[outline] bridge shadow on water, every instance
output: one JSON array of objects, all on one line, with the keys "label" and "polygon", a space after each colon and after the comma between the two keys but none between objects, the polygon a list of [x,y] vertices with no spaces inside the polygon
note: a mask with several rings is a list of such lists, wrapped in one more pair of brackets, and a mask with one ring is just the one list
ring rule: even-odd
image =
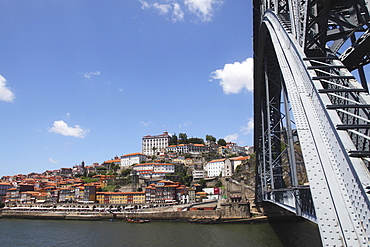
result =
[{"label": "bridge shadow on water", "polygon": [[311,247],[322,246],[320,234],[318,225],[301,217],[297,217],[292,213],[284,209],[273,204],[268,202],[263,202],[263,209],[265,213],[268,217],[269,223],[284,246],[289,247]]},{"label": "bridge shadow on water", "polygon": [[273,219],[269,219],[269,222],[278,237],[284,246],[289,247],[304,247],[308,246],[311,247],[322,246],[319,230],[317,225],[307,220],[301,219],[280,219],[274,217]]}]

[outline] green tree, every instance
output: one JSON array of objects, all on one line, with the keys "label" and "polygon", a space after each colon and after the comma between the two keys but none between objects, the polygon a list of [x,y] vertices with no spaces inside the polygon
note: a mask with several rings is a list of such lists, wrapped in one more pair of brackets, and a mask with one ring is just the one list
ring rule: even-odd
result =
[{"label": "green tree", "polygon": [[219,139],[218,141],[218,145],[222,146],[226,146],[226,141],[223,139]]},{"label": "green tree", "polygon": [[115,192],[116,186],[117,185],[108,185],[102,188],[103,192]]},{"label": "green tree", "polygon": [[176,135],[177,134],[173,134],[170,139],[169,141],[169,145],[177,145],[178,143],[178,139]]},{"label": "green tree", "polygon": [[207,183],[204,178],[201,178],[199,182],[199,184],[203,187],[201,188],[205,188],[207,185]]},{"label": "green tree", "polygon": [[185,133],[180,133],[179,136],[180,140],[180,144],[187,144],[188,143],[187,134]]},{"label": "green tree", "polygon": [[188,143],[199,144],[204,144],[204,140],[201,138],[195,138],[193,137],[188,139]]},{"label": "green tree", "polygon": [[132,170],[133,169],[123,169],[121,172],[121,176],[124,177],[125,177],[129,176]]},{"label": "green tree", "polygon": [[115,174],[116,172],[120,167],[120,165],[118,164],[111,163],[111,168],[114,172]]},{"label": "green tree", "polygon": [[99,178],[95,178],[85,177],[80,178],[85,182],[83,183],[92,183],[100,181],[99,180]]},{"label": "green tree", "polygon": [[222,187],[223,185],[221,180],[218,180],[215,185],[215,187]]},{"label": "green tree", "polygon": [[189,175],[187,175],[187,170],[188,168],[183,165],[178,164],[180,165],[175,165],[175,174],[178,175],[179,179],[180,180],[178,181],[187,186],[191,186],[190,185],[193,179],[193,176]]},{"label": "green tree", "polygon": [[206,141],[209,142],[216,142],[216,138],[211,135],[206,135]]}]

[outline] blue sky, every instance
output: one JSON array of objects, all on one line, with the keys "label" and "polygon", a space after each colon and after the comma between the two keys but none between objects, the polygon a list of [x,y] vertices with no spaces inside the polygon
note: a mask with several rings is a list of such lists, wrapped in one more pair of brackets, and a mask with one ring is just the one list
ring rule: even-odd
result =
[{"label": "blue sky", "polygon": [[71,167],[84,161],[88,165],[122,155],[141,151],[141,138],[146,135],[157,135],[166,130],[170,133],[185,133],[190,137],[204,138],[209,135],[235,142],[240,146],[253,145],[253,132],[252,37],[252,0],[140,0],[1,0],[0,5],[2,12],[0,19],[0,111],[2,116],[0,122],[0,176],[42,171],[64,167]]}]

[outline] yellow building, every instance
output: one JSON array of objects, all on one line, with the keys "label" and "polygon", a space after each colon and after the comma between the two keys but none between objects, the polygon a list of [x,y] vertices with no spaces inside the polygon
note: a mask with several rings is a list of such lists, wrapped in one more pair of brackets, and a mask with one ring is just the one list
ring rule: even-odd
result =
[{"label": "yellow building", "polygon": [[144,204],[145,202],[145,192],[97,192],[96,195],[96,199],[99,204]]}]

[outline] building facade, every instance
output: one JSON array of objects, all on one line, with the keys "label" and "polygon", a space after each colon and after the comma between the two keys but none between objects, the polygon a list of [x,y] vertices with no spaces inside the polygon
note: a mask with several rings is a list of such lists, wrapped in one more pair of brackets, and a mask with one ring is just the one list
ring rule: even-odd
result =
[{"label": "building facade", "polygon": [[193,179],[195,180],[203,178],[206,178],[207,176],[207,171],[203,170],[193,170],[192,173]]},{"label": "building facade", "polygon": [[135,164],[139,164],[146,161],[146,158],[147,156],[141,153],[131,153],[133,154],[129,154],[121,156],[121,166],[122,168],[126,168],[131,166]]},{"label": "building facade", "polygon": [[4,197],[6,196],[6,194],[7,190],[14,187],[11,183],[7,182],[0,182],[0,202],[2,202]]},{"label": "building facade", "polygon": [[122,204],[126,205],[139,204],[144,204],[145,202],[145,192],[97,192],[96,195],[96,201],[100,204]]},{"label": "building facade", "polygon": [[208,149],[204,144],[195,144],[189,143],[191,144],[186,144],[174,145],[168,146],[166,149],[167,152],[172,152],[186,154],[199,154],[207,152],[207,148]]},{"label": "building facade", "polygon": [[165,130],[164,133],[160,135],[153,136],[149,135],[143,137],[142,140],[142,153],[145,155],[157,155],[161,153],[165,152],[166,147],[169,146],[170,136]]},{"label": "building facade", "polygon": [[244,163],[248,160],[249,160],[250,156],[238,156],[240,157],[236,157],[230,158],[231,164],[232,162],[233,171],[235,171],[236,167]]},{"label": "building facade", "polygon": [[146,188],[145,192],[146,196],[146,203],[171,204],[180,202],[183,195],[186,194],[189,188],[185,186],[180,184],[179,182],[175,182],[166,180],[162,180],[155,183],[157,184],[152,184],[147,187]]},{"label": "building facade", "polygon": [[144,178],[163,177],[168,173],[174,173],[175,171],[175,167],[173,164],[159,163],[143,163],[141,164],[137,164],[133,166],[133,170],[135,170],[137,175],[140,177]]},{"label": "building facade", "polygon": [[207,163],[205,170],[207,171],[207,176],[210,177],[230,177],[233,173],[233,168],[230,159],[219,159],[217,160],[213,160]]}]

